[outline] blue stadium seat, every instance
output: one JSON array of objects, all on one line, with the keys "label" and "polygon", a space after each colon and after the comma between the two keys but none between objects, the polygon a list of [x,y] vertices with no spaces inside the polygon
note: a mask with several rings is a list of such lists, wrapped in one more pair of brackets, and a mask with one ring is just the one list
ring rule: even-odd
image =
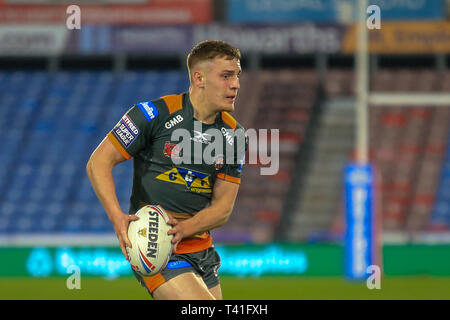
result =
[{"label": "blue stadium seat", "polygon": [[[178,72],[126,72],[122,75],[117,75],[111,72],[81,71],[60,72],[54,75],[43,72],[21,72],[0,72],[0,95],[2,99],[0,110],[0,120],[3,125],[7,124],[15,134],[6,143],[6,150],[11,150],[15,152],[1,154],[0,159],[6,166],[0,167],[0,188],[4,191],[0,199],[4,205],[0,206],[0,233],[55,232],[113,232],[113,228],[92,189],[85,173],[85,166],[89,155],[123,114],[135,103],[152,99],[165,94],[185,91],[187,87],[185,76]],[[124,211],[128,210],[128,204],[131,188],[132,161],[117,167],[113,174],[118,183],[117,192],[120,203]],[[11,217],[20,212],[20,219],[13,221]],[[11,181],[7,186],[6,180]]]}]

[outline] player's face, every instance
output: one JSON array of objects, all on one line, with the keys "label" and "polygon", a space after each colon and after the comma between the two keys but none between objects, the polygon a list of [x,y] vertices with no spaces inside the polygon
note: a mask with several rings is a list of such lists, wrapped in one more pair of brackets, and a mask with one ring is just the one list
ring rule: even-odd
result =
[{"label": "player's face", "polygon": [[228,60],[224,57],[222,58],[215,58],[210,64],[206,76],[205,89],[206,97],[210,106],[216,111],[226,111],[230,112],[234,111],[235,102],[240,86],[239,79],[242,69],[241,71],[240,61],[236,59]]}]

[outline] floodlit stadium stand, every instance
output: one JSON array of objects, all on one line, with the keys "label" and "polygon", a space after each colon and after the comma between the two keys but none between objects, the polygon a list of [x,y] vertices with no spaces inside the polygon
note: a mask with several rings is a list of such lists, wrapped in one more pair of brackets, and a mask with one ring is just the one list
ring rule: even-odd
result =
[{"label": "floodlit stadium stand", "polygon": [[[450,126],[450,110],[446,107],[417,106],[413,107],[383,106],[376,106],[370,108],[370,132],[371,158],[377,169],[378,193],[377,207],[382,217],[382,227],[385,232],[405,232],[411,236],[416,234],[435,230],[448,231],[449,225],[449,201],[446,182],[448,162],[448,137]],[[448,92],[450,84],[449,79],[450,73],[427,69],[409,70],[379,70],[372,78],[372,89],[376,92],[388,91],[395,92],[401,91],[410,92]],[[346,96],[354,90],[350,89],[354,80],[352,74],[347,71],[340,73],[336,70],[328,85],[328,96],[332,98]],[[344,229],[342,211],[342,207],[337,205],[337,213],[331,229],[338,233]],[[343,83],[337,85],[332,80],[341,79]]]},{"label": "floodlit stadium stand", "polygon": [[[55,73],[40,71],[1,71],[0,76],[0,123],[7,133],[0,157],[0,233],[4,235],[45,233],[100,234],[114,231],[85,174],[85,165],[90,154],[125,111],[135,103],[186,90],[188,83],[184,72],[178,71],[59,71]],[[288,220],[285,238],[291,240],[336,239],[343,231],[340,182],[342,165],[352,158],[354,124],[352,102],[354,79],[352,70],[329,69],[323,85],[327,100],[321,103],[322,110],[313,136],[306,135],[317,102],[321,80],[316,71],[308,70],[265,70],[244,72],[235,116],[246,129],[280,129],[279,173],[269,176],[260,176],[261,164],[247,164],[243,172],[241,188],[234,211],[229,221],[223,228],[213,231],[216,241],[267,242],[275,239],[277,228]],[[388,231],[447,231],[450,224],[449,193],[450,178],[449,109],[423,106],[411,108],[380,106],[370,109],[371,156],[379,173],[379,183],[382,194],[378,204],[383,216],[383,228]],[[429,70],[381,70],[372,77],[372,88],[376,91],[448,91],[450,87],[450,74]],[[123,209],[128,210],[132,166],[131,161],[115,167],[114,174],[118,197]],[[298,173],[297,167],[305,165],[297,161],[307,161],[308,172]],[[314,147],[302,149],[306,138],[312,140]],[[295,202],[295,209],[289,218],[288,201]],[[310,152],[309,157],[299,157],[299,151]]]},{"label": "floodlit stadium stand", "polygon": [[[240,113],[242,113],[242,123],[246,129],[279,129],[280,148],[278,173],[274,175],[261,175],[261,164],[250,164],[245,167],[240,190],[234,211],[227,225],[220,230],[214,231],[216,240],[231,241],[249,241],[266,242],[272,240],[280,221],[284,202],[293,177],[297,152],[304,139],[304,134],[310,119],[311,110],[317,97],[318,87],[318,77],[313,71],[306,71],[302,72],[282,70],[280,71],[265,71],[250,75],[243,79],[242,87],[251,83],[251,91],[242,90],[237,111],[237,118],[241,120]],[[259,135],[260,139],[264,139],[264,135]],[[249,152],[255,150],[250,148]],[[270,132],[268,136],[270,141]]]},{"label": "floodlit stadium stand", "polygon": [[[112,227],[90,185],[84,169],[90,153],[125,111],[135,103],[173,92],[181,92],[188,88],[184,73],[172,71],[159,72],[155,71],[137,72],[129,71],[119,75],[109,71],[63,71],[53,74],[42,72],[11,71],[0,73],[2,85],[1,97],[4,102],[1,109],[3,125],[8,126],[12,133],[5,147],[9,152],[2,153],[1,182],[1,215],[0,232],[8,234],[29,233],[72,233],[113,232]],[[241,107],[237,109],[236,117],[246,128],[263,129],[280,129],[280,170],[275,176],[261,176],[259,164],[249,165],[244,169],[244,177],[235,211],[226,227],[216,235],[219,241],[239,241],[268,240],[273,238],[274,229],[279,221],[284,197],[290,184],[295,157],[309,119],[309,113],[316,96],[318,79],[314,72],[303,73],[282,71],[267,71],[243,76],[242,85],[250,85],[248,91],[243,90],[239,99]],[[127,211],[131,185],[131,162],[117,166],[114,170],[117,192],[122,208]]]},{"label": "floodlit stadium stand", "polygon": [[[41,72],[18,72],[0,72],[0,81],[5,82],[1,89],[2,109],[2,125],[10,127],[11,134],[5,147],[8,152],[2,153],[2,160],[5,165],[1,167],[1,207],[0,232],[9,234],[22,233],[50,233],[71,232],[75,233],[112,232],[113,228],[92,189],[85,172],[85,166],[90,154],[127,109],[137,102],[146,101],[171,92],[183,91],[186,87],[186,78],[180,72],[128,72],[118,75],[108,71],[88,71],[60,72],[54,75]],[[118,197],[124,211],[128,210],[128,201],[131,190],[132,165],[130,161],[115,168],[114,173]]]}]

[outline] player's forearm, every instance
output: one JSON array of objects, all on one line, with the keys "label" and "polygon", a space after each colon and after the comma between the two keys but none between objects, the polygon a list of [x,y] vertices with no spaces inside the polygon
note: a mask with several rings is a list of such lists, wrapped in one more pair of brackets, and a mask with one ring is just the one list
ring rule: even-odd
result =
[{"label": "player's forearm", "polygon": [[182,221],[184,232],[184,238],[188,238],[195,234],[201,233],[207,231],[217,228],[225,224],[228,220],[234,206],[226,205],[223,206],[215,205],[206,208],[196,213],[196,215],[186,220]]},{"label": "player's forearm", "polygon": [[122,212],[116,195],[115,188],[114,179],[112,173],[112,169],[113,167],[109,164],[105,163],[98,159],[91,157],[86,167],[86,171],[92,186],[100,202],[104,208],[111,222],[114,223],[116,217],[123,213]]}]

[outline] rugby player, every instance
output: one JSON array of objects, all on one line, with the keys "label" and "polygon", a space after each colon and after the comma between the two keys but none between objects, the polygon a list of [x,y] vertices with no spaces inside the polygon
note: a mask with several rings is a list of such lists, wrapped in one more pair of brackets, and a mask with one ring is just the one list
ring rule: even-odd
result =
[{"label": "rugby player", "polygon": [[[93,152],[87,164],[87,173],[95,192],[114,227],[122,252],[127,259],[126,246],[132,247],[126,233],[130,222],[139,219],[133,214],[147,204],[161,205],[169,214],[174,248],[171,259],[166,268],[154,276],[141,276],[135,272],[136,277],[155,299],[223,299],[217,271],[220,265],[220,258],[214,247],[210,231],[225,224],[232,212],[239,187],[244,154],[247,146],[243,127],[229,114],[235,109],[235,100],[240,87],[239,78],[242,70],[240,65],[241,53],[238,49],[224,42],[208,40],[196,44],[186,58],[190,82],[189,92],[165,96],[151,101],[138,103],[129,109]],[[176,164],[186,151],[179,147],[179,141],[171,140],[172,134],[177,128],[189,132],[191,150],[205,150],[213,141],[210,129],[216,130],[223,139],[223,154],[213,154],[215,161],[204,161],[201,152],[193,152],[190,163]],[[128,215],[123,212],[117,199],[112,171],[116,165],[132,158],[134,162],[133,185]]]}]

